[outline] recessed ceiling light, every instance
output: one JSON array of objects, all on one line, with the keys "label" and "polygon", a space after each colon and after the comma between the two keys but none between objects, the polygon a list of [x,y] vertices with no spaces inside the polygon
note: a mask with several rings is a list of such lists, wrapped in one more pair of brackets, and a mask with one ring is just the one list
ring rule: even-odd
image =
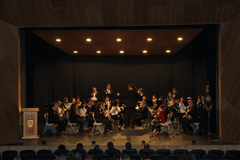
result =
[{"label": "recessed ceiling light", "polygon": [[57,42],[61,42],[61,39],[57,38],[56,40]]},{"label": "recessed ceiling light", "polygon": [[147,53],[147,50],[143,50],[143,53]]},{"label": "recessed ceiling light", "polygon": [[86,39],[87,42],[91,42],[91,39],[89,38]]},{"label": "recessed ceiling light", "polygon": [[77,51],[73,51],[74,54],[77,54],[79,52]]},{"label": "recessed ceiling light", "polygon": [[121,42],[121,38],[117,38],[116,40],[117,42]]},{"label": "recessed ceiling light", "polygon": [[184,39],[182,37],[178,37],[178,41],[182,41]]},{"label": "recessed ceiling light", "polygon": [[152,38],[147,38],[147,41],[152,41]]},{"label": "recessed ceiling light", "polygon": [[99,50],[97,51],[95,52],[99,54],[102,52]]},{"label": "recessed ceiling light", "polygon": [[123,54],[125,52],[122,50],[120,50],[119,53]]},{"label": "recessed ceiling light", "polygon": [[170,53],[172,51],[170,50],[166,50],[166,53]]}]

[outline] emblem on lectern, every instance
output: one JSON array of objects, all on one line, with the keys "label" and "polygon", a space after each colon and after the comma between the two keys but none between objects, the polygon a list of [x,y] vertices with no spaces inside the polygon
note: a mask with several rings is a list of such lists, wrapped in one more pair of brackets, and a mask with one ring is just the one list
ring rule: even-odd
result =
[{"label": "emblem on lectern", "polygon": [[34,127],[33,126],[33,121],[31,115],[32,114],[30,114],[27,121],[27,126],[30,128]]}]

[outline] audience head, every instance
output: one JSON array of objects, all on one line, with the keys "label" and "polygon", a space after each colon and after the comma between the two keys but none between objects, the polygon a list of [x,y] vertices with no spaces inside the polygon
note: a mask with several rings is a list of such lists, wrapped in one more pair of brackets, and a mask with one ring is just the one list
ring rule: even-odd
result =
[{"label": "audience head", "polygon": [[151,146],[147,143],[145,144],[144,145],[144,149],[149,149],[150,147]]},{"label": "audience head", "polygon": [[113,142],[109,142],[108,141],[107,146],[109,149],[113,149],[114,147],[114,146]]},{"label": "audience head", "polygon": [[126,155],[123,156],[122,160],[130,160],[130,156],[126,154]]},{"label": "audience head", "polygon": [[74,159],[77,160],[81,160],[82,158],[82,156],[80,152],[76,152],[74,156]]},{"label": "audience head", "polygon": [[17,155],[16,155],[13,160],[21,160],[21,156]]},{"label": "audience head", "polygon": [[66,97],[64,97],[63,100],[64,103],[68,103],[68,98]]},{"label": "audience head", "polygon": [[146,153],[142,153],[141,156],[141,160],[150,160],[150,155],[149,154],[145,152]]},{"label": "audience head", "polygon": [[94,149],[100,149],[100,147],[97,143],[97,145],[95,145]]},{"label": "audience head", "polygon": [[62,156],[59,156],[58,160],[67,160],[67,157],[64,155],[60,155]]},{"label": "audience head", "polygon": [[126,149],[131,149],[131,143],[129,142],[128,141],[125,145]]},{"label": "audience head", "polygon": [[83,149],[83,144],[82,143],[78,143],[76,147],[76,149]]},{"label": "audience head", "polygon": [[66,149],[65,145],[62,144],[58,146],[58,149]]}]

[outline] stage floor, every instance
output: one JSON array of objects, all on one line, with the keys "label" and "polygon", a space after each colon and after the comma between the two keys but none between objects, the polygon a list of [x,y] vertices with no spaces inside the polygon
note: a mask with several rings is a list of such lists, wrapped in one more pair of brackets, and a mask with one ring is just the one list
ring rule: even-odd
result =
[{"label": "stage floor", "polygon": [[[25,140],[18,140],[24,144],[22,145],[42,145],[42,141],[46,141],[48,145],[52,145],[57,146],[61,144],[68,145],[74,145],[74,147],[77,143],[81,143],[86,146],[87,145],[92,145],[92,141],[93,141],[97,142],[95,143],[101,145],[106,145],[108,141],[112,141],[117,146],[124,146],[127,141],[131,142],[133,146],[134,145],[142,145],[142,141],[145,141],[145,143],[149,143],[151,145],[192,145],[192,141],[195,140],[197,145],[224,145],[228,143],[219,142],[221,141],[217,139],[212,137],[211,136],[211,140],[208,140],[208,137],[204,136],[198,136],[197,133],[196,133],[192,135],[185,133],[181,133],[178,135],[176,134],[180,132],[178,132],[175,128],[175,132],[171,135],[170,135],[166,132],[165,132],[161,135],[152,135],[149,131],[148,129],[144,129],[144,135],[140,136],[125,136],[121,135],[121,131],[116,130],[116,132],[114,133],[101,135],[99,132],[95,133],[92,134],[87,132],[85,133],[80,133],[77,135],[72,134],[68,135],[60,135],[60,136],[48,134],[48,135],[41,136],[41,134],[39,139]],[[42,132],[42,130],[39,130],[39,133],[43,133]]]}]

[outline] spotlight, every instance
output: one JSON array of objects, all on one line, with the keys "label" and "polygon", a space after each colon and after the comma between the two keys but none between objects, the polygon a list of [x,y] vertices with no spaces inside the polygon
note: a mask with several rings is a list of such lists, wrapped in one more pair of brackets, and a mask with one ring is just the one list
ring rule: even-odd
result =
[{"label": "spotlight", "polygon": [[102,52],[99,50],[97,51],[95,52],[99,54]]},{"label": "spotlight", "polygon": [[178,41],[182,41],[184,39],[182,37],[178,37]]},{"label": "spotlight", "polygon": [[116,40],[117,42],[121,42],[121,38],[117,38]]},{"label": "spotlight", "polygon": [[125,52],[122,50],[120,50],[119,53],[123,54]]},{"label": "spotlight", "polygon": [[86,39],[87,42],[91,42],[91,39],[89,38]]},{"label": "spotlight", "polygon": [[147,53],[147,50],[143,50],[143,53]]},{"label": "spotlight", "polygon": [[61,39],[59,38],[56,39],[57,42],[61,42]]},{"label": "spotlight", "polygon": [[166,50],[166,53],[170,53],[172,51],[170,50]]},{"label": "spotlight", "polygon": [[147,38],[147,41],[152,41],[152,38]]},{"label": "spotlight", "polygon": [[77,54],[79,52],[77,51],[73,51],[74,54]]}]

